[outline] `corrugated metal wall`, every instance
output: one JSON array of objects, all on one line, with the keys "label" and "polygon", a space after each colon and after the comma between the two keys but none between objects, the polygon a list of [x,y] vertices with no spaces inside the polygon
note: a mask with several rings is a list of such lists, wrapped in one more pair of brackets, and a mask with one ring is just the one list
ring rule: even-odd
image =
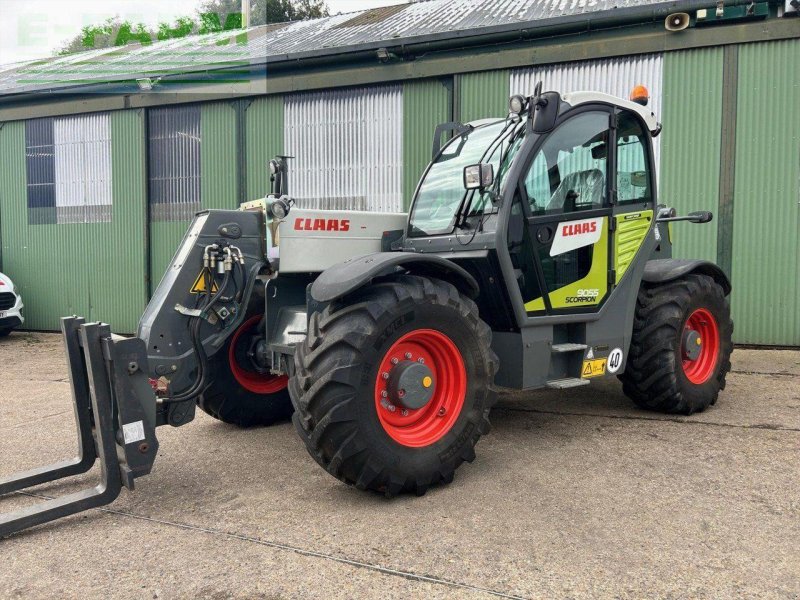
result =
[{"label": "corrugated metal wall", "polygon": [[[200,135],[201,139],[200,160],[201,186],[201,208],[223,208],[234,209],[238,207],[236,162],[238,152],[236,136],[236,111],[234,105],[228,102],[201,104]],[[189,225],[190,219],[167,222],[150,222],[150,265],[152,281],[151,290],[154,290],[164,273]]]},{"label": "corrugated metal wall", "polygon": [[302,208],[354,209],[393,212],[402,212],[403,140],[403,87],[398,85],[363,88],[351,88],[289,95],[285,97],[285,142],[287,154],[294,156],[290,181],[292,194]]},{"label": "corrugated metal wall", "polygon": [[510,71],[504,70],[496,70],[459,76],[460,100],[460,114],[458,120],[465,123],[472,121],[490,117],[505,117],[508,112],[508,103],[510,96],[508,92],[508,86]]},{"label": "corrugated metal wall", "polygon": [[186,222],[199,210],[201,198],[200,188],[201,180],[200,160],[201,138],[200,132],[201,110],[199,104],[186,106],[150,109],[148,113],[149,175],[149,196],[150,218],[152,222],[177,221]]},{"label": "corrugated metal wall", "polygon": [[[149,298],[146,274],[147,223],[147,194],[145,114],[143,110],[113,112],[110,116],[113,184],[113,218],[110,224],[83,225],[87,232],[85,264],[88,270],[88,282],[90,309],[89,318],[110,323],[116,333],[134,333]],[[36,298],[25,298],[26,307]],[[93,261],[93,255],[103,257],[102,260]],[[63,308],[54,315],[64,316]]]},{"label": "corrugated metal wall", "polygon": [[739,74],[733,246],[733,293],[732,304],[736,321],[736,339],[740,342],[759,344],[800,345],[800,173],[800,111],[797,106],[800,95],[800,39],[745,45],[739,47]]},{"label": "corrugated metal wall", "polygon": [[451,120],[450,93],[447,80],[434,79],[405,83],[403,93],[404,126],[403,131],[403,157],[404,165],[403,186],[404,210],[408,210],[412,198],[421,177],[431,158],[433,135],[437,125]]},{"label": "corrugated metal wall", "polygon": [[25,122],[5,123],[0,131],[0,159],[3,165],[3,175],[0,179],[0,208],[2,222],[3,268],[20,288],[24,298],[27,329],[58,330],[60,317],[66,314],[79,314],[87,318],[113,322],[116,331],[130,333],[135,331],[137,321],[146,303],[145,266],[146,239],[145,234],[144,117],[141,111],[123,111],[111,114],[111,132],[118,137],[112,144],[112,173],[114,197],[111,223],[28,224],[26,191]]},{"label": "corrugated metal wall", "polygon": [[[712,210],[716,215],[719,200],[720,148],[721,141],[723,70],[723,50],[718,48],[667,53],[664,59],[664,88],[662,122],[664,127],[661,137],[662,161],[659,202],[675,207],[681,215],[698,210]],[[682,258],[701,258],[717,262],[717,228],[715,222],[708,225],[674,224],[673,229],[674,256]]]},{"label": "corrugated metal wall", "polygon": [[57,223],[87,223],[112,221],[112,189],[110,124],[108,112],[58,118],[54,119],[55,192]]},{"label": "corrugated metal wall", "polygon": [[[663,56],[659,54],[647,54],[628,57],[546,65],[514,70],[511,72],[509,94],[518,94],[531,95],[534,91],[537,81],[542,81],[544,90],[552,90],[564,93],[587,90],[611,94],[626,99],[635,85],[641,84],[646,86],[651,94],[650,107],[656,115],[661,115],[662,99],[662,76]],[[654,149],[657,165],[660,157],[660,141],[656,139]]]},{"label": "corrugated metal wall", "polygon": [[269,174],[267,165],[269,160],[278,154],[283,154],[284,144],[284,101],[282,96],[266,96],[268,97],[255,99],[247,109],[246,118],[246,139],[247,199],[263,198],[270,190]]}]

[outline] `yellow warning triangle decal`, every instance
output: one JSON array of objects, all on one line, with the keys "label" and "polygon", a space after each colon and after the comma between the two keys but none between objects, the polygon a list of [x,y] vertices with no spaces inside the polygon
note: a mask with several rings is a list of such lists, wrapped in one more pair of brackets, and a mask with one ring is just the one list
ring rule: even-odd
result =
[{"label": "yellow warning triangle decal", "polygon": [[586,361],[583,372],[583,376],[590,376],[594,373],[592,371],[592,367],[591,363],[587,362]]},{"label": "yellow warning triangle decal", "polygon": [[[201,271],[195,281],[189,293],[196,294],[206,293],[206,285],[203,271]],[[212,294],[218,292],[218,287],[215,281],[212,281]]]}]

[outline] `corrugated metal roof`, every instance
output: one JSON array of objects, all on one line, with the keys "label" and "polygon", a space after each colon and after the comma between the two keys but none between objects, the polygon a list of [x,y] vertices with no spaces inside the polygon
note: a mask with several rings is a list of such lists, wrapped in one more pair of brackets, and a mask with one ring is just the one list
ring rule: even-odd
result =
[{"label": "corrugated metal roof", "polygon": [[131,83],[134,78],[241,68],[325,54],[347,53],[356,50],[447,38],[460,39],[502,31],[534,30],[548,25],[628,16],[632,19],[644,21],[695,6],[713,4],[713,0],[421,0],[414,3],[355,12],[319,19],[290,23],[269,24],[234,33],[230,31],[139,45],[101,49],[0,68],[0,96],[33,91],[57,91],[65,88],[127,81]]},{"label": "corrugated metal roof", "polygon": [[275,26],[261,26],[248,29],[174,39],[145,45],[135,44],[119,47],[104,48],[13,65],[0,66],[0,95],[82,85],[129,81],[137,77],[158,77],[169,74],[199,72],[227,68],[242,69],[251,65],[265,63],[269,35],[275,32]]},{"label": "corrugated metal roof", "polygon": [[[450,34],[454,37],[463,37],[464,33],[480,35],[482,29],[520,25],[532,22],[540,24],[568,17],[578,18],[582,16],[607,11],[619,12],[626,9],[655,7],[659,4],[673,12],[678,5],[686,5],[691,2],[655,0],[426,0],[389,9],[381,8],[339,15],[317,20],[296,22],[269,34],[268,57],[276,57],[342,48],[382,42],[392,45],[430,35]],[[705,3],[713,5],[713,0]]]}]

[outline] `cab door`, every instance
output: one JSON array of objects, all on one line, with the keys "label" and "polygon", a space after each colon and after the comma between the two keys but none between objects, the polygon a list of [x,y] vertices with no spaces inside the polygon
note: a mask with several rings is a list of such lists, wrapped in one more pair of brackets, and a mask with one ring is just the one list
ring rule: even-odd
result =
[{"label": "cab door", "polygon": [[528,159],[528,164],[519,182],[515,209],[524,215],[526,224],[519,258],[518,281],[528,316],[543,314],[565,314],[597,311],[608,296],[614,283],[611,233],[613,216],[614,170],[613,160],[615,137],[612,126],[616,119],[613,108],[598,107],[576,111],[550,133]]}]

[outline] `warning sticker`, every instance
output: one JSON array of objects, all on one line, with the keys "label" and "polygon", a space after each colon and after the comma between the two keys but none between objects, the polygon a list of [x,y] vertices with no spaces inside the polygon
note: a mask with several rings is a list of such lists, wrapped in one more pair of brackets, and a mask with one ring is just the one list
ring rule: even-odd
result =
[{"label": "warning sticker", "polygon": [[[196,294],[206,293],[206,284],[204,275],[204,271],[201,271],[195,281],[191,289],[189,293]],[[218,292],[218,287],[215,281],[212,281],[212,294]]]},{"label": "warning sticker", "polygon": [[587,360],[583,361],[582,378],[591,378],[605,375],[606,371],[606,358],[601,359]]},{"label": "warning sticker", "polygon": [[139,421],[123,425],[123,435],[125,444],[128,444],[140,441],[145,439],[143,421]]}]

